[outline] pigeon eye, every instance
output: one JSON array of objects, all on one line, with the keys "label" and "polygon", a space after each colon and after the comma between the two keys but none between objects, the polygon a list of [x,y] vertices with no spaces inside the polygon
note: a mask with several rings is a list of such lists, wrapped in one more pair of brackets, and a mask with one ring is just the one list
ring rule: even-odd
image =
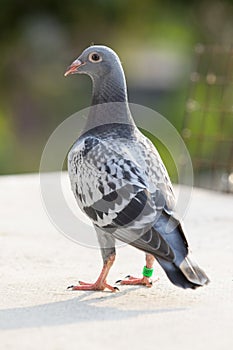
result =
[{"label": "pigeon eye", "polygon": [[102,60],[101,56],[97,53],[91,53],[89,56],[89,60],[92,62],[97,63],[95,62],[100,62]]}]

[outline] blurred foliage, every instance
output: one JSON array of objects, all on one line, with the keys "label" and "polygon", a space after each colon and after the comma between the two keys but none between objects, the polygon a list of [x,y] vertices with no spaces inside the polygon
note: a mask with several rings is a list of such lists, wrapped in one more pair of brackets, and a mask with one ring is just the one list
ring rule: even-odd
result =
[{"label": "blurred foliage", "polygon": [[[197,42],[210,43],[223,43],[232,44],[233,32],[233,8],[232,1],[210,1],[122,0],[91,0],[87,1],[75,0],[67,0],[63,3],[56,0],[0,0],[1,7],[0,18],[1,53],[0,58],[0,77],[2,83],[0,89],[0,174],[37,171],[45,142],[56,126],[71,114],[89,105],[91,94],[91,81],[86,77],[64,79],[63,74],[66,67],[86,47],[92,43],[109,45],[119,53],[127,75],[130,101],[135,103],[142,104],[155,109],[168,118],[178,130],[182,130],[185,103],[190,69],[192,64],[193,48]],[[138,72],[136,68],[137,54],[149,51],[156,52],[164,52],[166,56],[171,58],[173,53],[177,54],[177,60],[185,63],[178,73],[175,84],[165,86],[146,87],[141,85],[137,77]],[[218,127],[211,116],[208,120],[210,133]],[[194,130],[202,122],[197,118],[193,126]],[[199,94],[202,95],[202,86],[199,86]]]},{"label": "blurred foliage", "polygon": [[182,133],[187,145],[193,161],[194,169],[199,175],[196,183],[202,186],[209,188],[219,189],[230,192],[232,187],[231,174],[233,171],[233,67],[233,54],[232,45],[197,45],[195,50],[196,54],[196,63],[190,78],[189,97],[186,104],[186,109],[184,121],[184,127]]}]

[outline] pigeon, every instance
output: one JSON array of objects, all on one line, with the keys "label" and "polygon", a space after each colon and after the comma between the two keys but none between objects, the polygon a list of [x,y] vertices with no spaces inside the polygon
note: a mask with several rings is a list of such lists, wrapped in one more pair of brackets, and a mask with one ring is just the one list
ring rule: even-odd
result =
[{"label": "pigeon", "polygon": [[127,89],[124,72],[119,58],[115,52],[107,46],[99,45],[92,45],[84,50],[81,54],[67,69],[64,75],[85,74],[91,78],[93,86],[92,101],[84,129],[68,153],[68,171],[72,190],[78,205],[85,214],[91,219],[97,235],[103,261],[103,267],[97,280],[93,283],[79,281],[77,285],[67,287],[73,290],[103,290],[107,289],[113,292],[119,289],[107,283],[107,277],[110,269],[114,262],[116,254],[115,242],[118,240],[137,248],[145,253],[145,264],[140,277],[128,276],[124,279],[117,281],[118,285],[143,285],[151,288],[154,260],[159,263],[172,283],[178,287],[195,289],[208,283],[209,279],[205,273],[197,264],[191,256],[189,245],[185,236],[183,225],[175,213],[175,204],[176,200],[168,173],[157,150],[150,140],[143,135],[136,126],[128,104]]}]

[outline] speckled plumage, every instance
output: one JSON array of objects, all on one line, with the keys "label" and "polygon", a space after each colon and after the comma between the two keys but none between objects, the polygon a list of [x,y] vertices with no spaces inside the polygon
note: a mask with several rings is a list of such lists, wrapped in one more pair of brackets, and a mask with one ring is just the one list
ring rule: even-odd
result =
[{"label": "speckled plumage", "polygon": [[[85,129],[70,151],[68,158],[68,168],[72,189],[78,204],[82,210],[92,221],[102,245],[104,240],[107,247],[101,247],[104,261],[115,251],[114,243],[116,238],[132,245],[155,257],[163,268],[172,282],[178,286],[185,288],[195,288],[208,282],[208,278],[202,270],[190,259],[188,245],[181,225],[174,215],[175,198],[167,171],[155,147],[136,127],[128,107],[126,85],[123,70],[116,54],[110,49],[103,46],[92,46],[84,51],[78,60],[79,64],[76,72],[90,75],[93,82],[93,97],[92,104]],[[103,59],[97,64],[89,60],[93,50]],[[169,223],[173,223],[173,227],[169,230]],[[110,248],[109,252],[105,248]]]},{"label": "speckled plumage", "polygon": [[[69,154],[69,172],[73,191],[80,207],[93,221],[93,223],[101,228],[109,226],[126,226],[131,228],[142,229],[148,225],[152,225],[158,212],[164,207],[171,210],[174,205],[174,196],[172,190],[170,181],[166,170],[159,155],[150,141],[141,134],[138,129],[129,125],[113,124],[97,127],[83,135],[75,144],[72,148]],[[137,218],[145,206],[145,200],[149,210],[145,213],[144,217],[137,221]],[[127,207],[131,203],[134,210],[134,215],[132,214],[127,219]]]}]

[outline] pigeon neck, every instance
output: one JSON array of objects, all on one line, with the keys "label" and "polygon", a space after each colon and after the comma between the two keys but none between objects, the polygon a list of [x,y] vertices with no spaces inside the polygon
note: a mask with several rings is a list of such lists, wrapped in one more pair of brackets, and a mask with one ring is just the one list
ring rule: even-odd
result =
[{"label": "pigeon neck", "polygon": [[92,77],[93,82],[93,86],[92,105],[100,104],[104,103],[113,102],[127,102],[127,93],[126,84],[125,80],[124,73],[121,67],[115,67],[115,69],[109,72],[105,76],[97,77]]},{"label": "pigeon neck", "polygon": [[117,123],[135,125],[129,109],[125,79],[123,71],[120,66],[119,69],[109,73],[103,78],[96,77],[92,77],[93,85],[93,90],[92,105],[91,105],[86,125],[84,132],[93,128],[104,124],[108,124]]}]

